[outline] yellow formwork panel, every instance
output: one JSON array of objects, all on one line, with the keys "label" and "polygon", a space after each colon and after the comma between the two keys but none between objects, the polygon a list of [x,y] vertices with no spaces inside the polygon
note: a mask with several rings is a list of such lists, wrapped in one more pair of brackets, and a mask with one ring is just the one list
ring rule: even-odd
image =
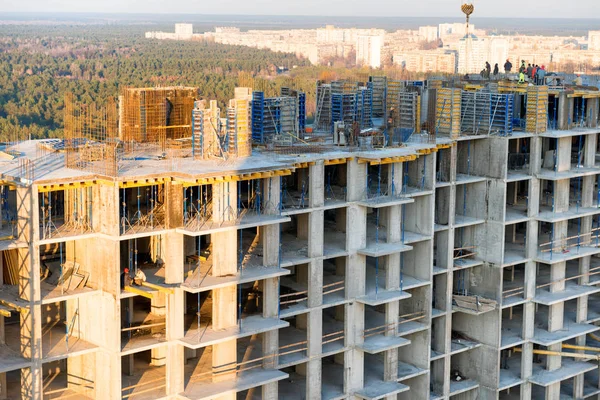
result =
[{"label": "yellow formwork panel", "polygon": [[439,133],[448,135],[455,138],[460,135],[461,103],[461,89],[455,88],[443,88],[437,90],[436,117],[436,132]]},{"label": "yellow formwork panel", "polygon": [[535,133],[544,133],[547,129],[547,115],[549,91],[547,86],[529,86],[527,89],[526,122],[526,132]]}]

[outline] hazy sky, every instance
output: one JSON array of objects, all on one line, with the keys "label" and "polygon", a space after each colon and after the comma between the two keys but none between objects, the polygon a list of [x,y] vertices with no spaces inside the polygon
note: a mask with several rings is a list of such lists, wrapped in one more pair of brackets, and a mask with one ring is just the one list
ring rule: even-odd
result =
[{"label": "hazy sky", "polygon": [[[386,16],[447,17],[460,15],[460,0],[282,0],[106,0],[28,0],[24,1],[0,0],[0,19],[2,19],[1,12],[20,11],[41,12],[97,12],[162,13],[283,15]],[[538,1],[516,0],[475,0],[475,16],[486,17],[520,17],[527,18],[538,17],[561,18],[600,18],[600,0],[550,0]]]}]

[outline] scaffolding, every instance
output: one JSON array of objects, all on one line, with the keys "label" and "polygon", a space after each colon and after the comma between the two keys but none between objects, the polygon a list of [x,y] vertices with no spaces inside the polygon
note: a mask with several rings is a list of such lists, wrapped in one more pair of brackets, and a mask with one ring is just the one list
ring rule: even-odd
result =
[{"label": "scaffolding", "polygon": [[157,145],[162,151],[166,150],[169,141],[192,137],[192,112],[195,100],[198,96],[198,89],[190,87],[165,87],[163,88],[128,88],[124,89],[120,98],[120,137],[128,146],[135,147],[135,143],[149,143]]},{"label": "scaffolding", "polygon": [[117,132],[117,112],[116,105],[111,98],[105,106],[99,107],[96,103],[75,105],[72,93],[67,93],[65,97],[64,120],[64,131],[65,167],[72,168],[107,176],[116,176],[118,168],[117,155],[118,147]]}]

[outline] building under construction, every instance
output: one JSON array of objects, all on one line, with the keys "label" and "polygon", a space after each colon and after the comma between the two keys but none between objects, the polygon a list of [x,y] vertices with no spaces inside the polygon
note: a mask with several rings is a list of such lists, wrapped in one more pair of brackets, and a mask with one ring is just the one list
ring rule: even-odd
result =
[{"label": "building under construction", "polygon": [[[309,147],[301,143],[264,149],[250,148],[252,91],[241,87],[224,110],[190,88],[125,89],[120,100],[101,105],[83,105],[68,97],[65,106],[65,140],[22,141],[6,148],[1,157],[0,268],[0,399],[473,399],[598,399],[600,342],[600,211],[599,114],[600,90],[590,87],[519,85],[510,81],[488,84],[431,80],[397,84],[413,95],[414,112],[400,118],[414,125],[412,134],[397,140],[368,129],[343,142],[326,135]],[[387,79],[374,98],[380,105],[396,87]],[[371,115],[375,127],[387,125],[389,115]]]}]

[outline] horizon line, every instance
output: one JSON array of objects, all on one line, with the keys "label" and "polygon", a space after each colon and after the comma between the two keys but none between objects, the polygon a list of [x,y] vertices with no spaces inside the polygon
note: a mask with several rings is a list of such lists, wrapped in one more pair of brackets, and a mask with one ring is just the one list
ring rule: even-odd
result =
[{"label": "horizon line", "polygon": [[[70,14],[74,15],[78,14],[119,15],[165,15],[212,16],[232,16],[255,17],[300,17],[333,18],[380,18],[384,19],[405,18],[418,18],[422,19],[433,18],[443,18],[464,19],[464,16],[415,16],[393,16],[373,15],[369,16],[349,15],[286,14],[234,14],[212,13],[196,13],[174,12],[136,12],[124,11],[118,12],[96,11],[4,11],[0,8],[0,12],[7,14]],[[596,20],[600,21],[600,18],[578,17],[541,17],[531,16],[525,17],[503,16],[478,16],[473,19],[519,19],[523,20],[527,19],[550,20]],[[474,25],[477,22],[473,21]]]}]

